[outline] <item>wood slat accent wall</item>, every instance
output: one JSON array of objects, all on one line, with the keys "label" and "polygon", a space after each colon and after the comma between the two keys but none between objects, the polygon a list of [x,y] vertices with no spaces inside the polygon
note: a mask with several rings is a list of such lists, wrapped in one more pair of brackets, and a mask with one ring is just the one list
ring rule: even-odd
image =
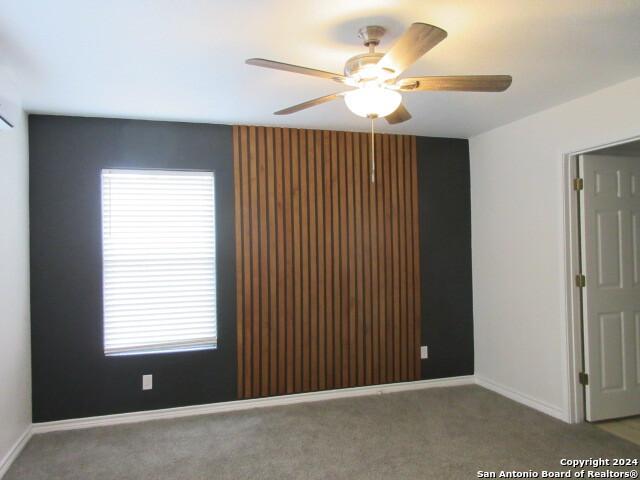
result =
[{"label": "wood slat accent wall", "polygon": [[236,218],[238,397],[247,398],[420,379],[420,291],[416,137],[376,134],[377,177],[375,185],[369,181],[370,135],[362,133],[258,127],[233,126]]}]

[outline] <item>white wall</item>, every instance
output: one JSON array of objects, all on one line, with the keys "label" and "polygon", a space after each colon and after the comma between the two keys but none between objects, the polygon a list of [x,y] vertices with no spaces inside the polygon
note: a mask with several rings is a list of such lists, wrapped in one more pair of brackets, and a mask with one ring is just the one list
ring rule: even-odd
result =
[{"label": "white wall", "polygon": [[[470,139],[473,269],[476,375],[490,385],[563,418],[568,418],[568,395],[567,374],[562,165],[563,154],[640,135],[640,78],[636,78],[515,122]],[[31,423],[28,249],[28,166],[26,120],[24,114],[14,130],[0,132],[0,299],[0,472],[2,461]],[[7,83],[0,69],[0,91],[4,95]]]},{"label": "white wall", "polygon": [[[0,477],[6,459],[19,439],[31,425],[31,392],[29,306],[29,248],[28,225],[28,150],[26,116],[22,113],[15,128],[10,130],[0,130]],[[0,95],[18,102],[13,83],[9,81],[7,71],[0,68]]]},{"label": "white wall", "polygon": [[567,334],[565,253],[563,197],[563,155],[572,152],[640,135],[640,81],[639,77],[533,115],[470,139],[475,359],[475,372],[481,382],[560,418],[569,420],[569,387],[567,360]]}]

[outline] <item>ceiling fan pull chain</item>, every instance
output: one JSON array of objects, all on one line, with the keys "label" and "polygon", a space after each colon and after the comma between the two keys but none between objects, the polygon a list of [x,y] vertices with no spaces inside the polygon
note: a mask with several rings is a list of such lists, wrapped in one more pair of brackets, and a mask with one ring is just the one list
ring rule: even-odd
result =
[{"label": "ceiling fan pull chain", "polygon": [[375,153],[374,130],[374,118],[371,118],[371,160],[370,162],[371,166],[370,170],[371,184],[375,183]]}]

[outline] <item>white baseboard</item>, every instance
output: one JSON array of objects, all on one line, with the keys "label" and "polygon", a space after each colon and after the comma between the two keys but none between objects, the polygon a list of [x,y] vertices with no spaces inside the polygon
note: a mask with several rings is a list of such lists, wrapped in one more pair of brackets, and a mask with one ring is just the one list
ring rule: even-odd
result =
[{"label": "white baseboard", "polygon": [[12,464],[21,452],[28,442],[32,435],[32,427],[33,426],[29,425],[3,458],[0,461],[0,479],[2,479]]},{"label": "white baseboard", "polygon": [[48,422],[34,423],[32,429],[34,434],[56,431],[69,430],[147,421],[233,411],[336,399],[389,393],[440,387],[448,387],[475,384],[473,375],[438,379],[358,387],[269,397],[172,408],[83,418]]},{"label": "white baseboard", "polygon": [[562,409],[530,396],[517,391],[476,374],[475,377],[476,384],[510,399],[546,414],[563,421],[568,422],[567,414]]}]

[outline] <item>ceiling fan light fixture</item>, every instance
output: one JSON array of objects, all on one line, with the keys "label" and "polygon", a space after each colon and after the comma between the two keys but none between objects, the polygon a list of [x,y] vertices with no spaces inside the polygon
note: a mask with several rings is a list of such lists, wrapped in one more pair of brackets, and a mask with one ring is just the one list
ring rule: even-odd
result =
[{"label": "ceiling fan light fixture", "polygon": [[401,94],[397,91],[378,86],[364,86],[364,87],[349,91],[344,94],[345,102],[350,111],[359,116],[367,118],[375,118],[387,116],[394,112],[399,106],[402,100]]},{"label": "ceiling fan light fixture", "polygon": [[287,115],[335,100],[343,97],[349,110],[356,115],[367,118],[385,117],[386,123],[393,125],[410,120],[412,116],[402,103],[401,93],[432,91],[495,92],[502,92],[511,85],[512,79],[510,75],[471,75],[403,77],[403,73],[424,55],[447,37],[447,32],[438,27],[420,22],[414,22],[385,53],[374,51],[385,31],[383,26],[369,25],[359,30],[359,35],[368,51],[349,58],[344,66],[344,74],[335,73],[261,58],[253,58],[246,60],[247,64],[330,80],[355,89],[348,92],[339,91],[274,112],[275,115]]}]

